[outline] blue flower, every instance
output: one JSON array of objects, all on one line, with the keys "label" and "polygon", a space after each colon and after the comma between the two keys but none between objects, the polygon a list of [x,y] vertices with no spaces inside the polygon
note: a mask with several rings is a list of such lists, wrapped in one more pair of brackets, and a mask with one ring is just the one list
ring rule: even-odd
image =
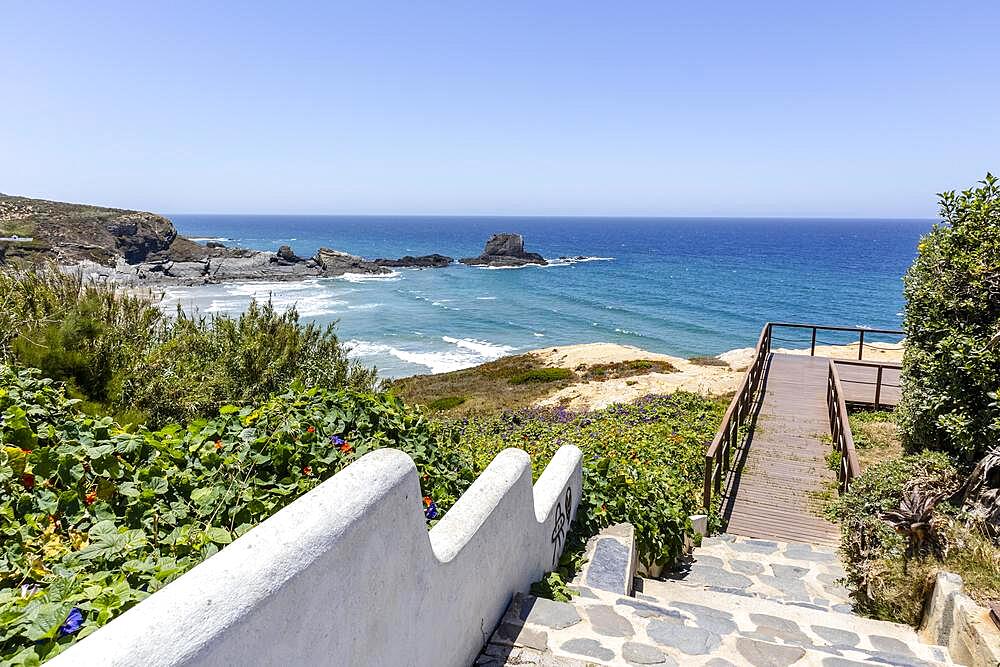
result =
[{"label": "blue flower", "polygon": [[429,520],[435,519],[438,514],[436,503],[432,502],[425,508],[425,517]]},{"label": "blue flower", "polygon": [[84,618],[80,609],[76,607],[73,607],[64,622],[59,628],[58,635],[60,637],[72,634],[78,631],[82,626],[84,622]]},{"label": "blue flower", "polygon": [[346,441],[340,436],[335,435],[330,437],[330,444],[339,446],[345,444]]}]

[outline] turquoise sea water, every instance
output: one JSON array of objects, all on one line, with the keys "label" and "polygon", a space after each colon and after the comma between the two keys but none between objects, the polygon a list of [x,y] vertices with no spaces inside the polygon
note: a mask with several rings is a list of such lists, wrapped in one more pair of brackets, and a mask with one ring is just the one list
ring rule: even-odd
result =
[{"label": "turquoise sea water", "polygon": [[[506,231],[523,233],[527,249],[549,258],[586,255],[588,261],[555,261],[551,266],[496,270],[455,265],[444,269],[400,270],[384,279],[354,276],[293,283],[242,283],[167,290],[166,305],[179,303],[207,312],[239,313],[252,297],[269,297],[281,308],[295,305],[303,317],[321,322],[339,321],[339,335],[353,347],[352,355],[377,366],[386,377],[453,370],[534,348],[600,341],[628,344],[679,356],[710,354],[753,345],[764,320],[799,321],[887,328],[899,326],[902,306],[902,276],[915,255],[917,241],[933,224],[928,220],[514,218],[172,215],[181,234],[259,249],[275,249],[286,243],[304,257],[322,245],[371,258],[440,253],[457,258],[478,255],[490,233]],[[831,334],[822,339],[828,342],[848,342]]]}]

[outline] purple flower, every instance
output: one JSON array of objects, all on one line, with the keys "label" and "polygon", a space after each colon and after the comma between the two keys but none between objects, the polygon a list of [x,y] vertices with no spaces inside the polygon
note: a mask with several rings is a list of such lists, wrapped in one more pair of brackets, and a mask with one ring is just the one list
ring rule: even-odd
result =
[{"label": "purple flower", "polygon": [[69,613],[66,619],[59,629],[58,634],[60,637],[72,634],[78,631],[82,626],[84,622],[84,618],[80,609],[74,606]]},{"label": "purple flower", "polygon": [[429,520],[435,519],[438,515],[436,504],[437,503],[431,502],[426,508],[424,512],[425,513],[425,517]]},{"label": "purple flower", "polygon": [[36,593],[40,590],[39,586],[31,584],[23,584],[21,587],[21,597],[22,599],[30,597]]},{"label": "purple flower", "polygon": [[330,444],[338,446],[345,444],[346,441],[340,436],[335,435],[330,437]]}]

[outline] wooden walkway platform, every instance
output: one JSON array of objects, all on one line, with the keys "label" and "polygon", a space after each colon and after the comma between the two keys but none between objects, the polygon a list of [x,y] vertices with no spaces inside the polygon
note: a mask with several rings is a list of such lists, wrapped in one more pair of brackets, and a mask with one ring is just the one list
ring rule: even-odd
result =
[{"label": "wooden walkway platform", "polygon": [[[741,536],[833,546],[839,544],[839,528],[821,516],[821,494],[836,494],[837,473],[828,466],[826,456],[831,452],[827,389],[829,362],[827,358],[771,353],[764,378],[764,393],[748,444],[738,454],[723,498],[723,511],[728,520],[727,532]],[[866,368],[857,368],[857,380],[864,381]],[[861,381],[856,386],[866,387]]]}]

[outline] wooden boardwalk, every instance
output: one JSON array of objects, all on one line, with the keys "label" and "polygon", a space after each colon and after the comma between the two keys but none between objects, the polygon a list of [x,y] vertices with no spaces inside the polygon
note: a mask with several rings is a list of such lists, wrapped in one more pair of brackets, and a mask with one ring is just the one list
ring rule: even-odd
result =
[{"label": "wooden boardwalk", "polygon": [[[821,494],[836,494],[837,473],[828,466],[826,456],[831,452],[827,389],[829,362],[828,358],[783,354],[771,354],[764,379],[764,393],[748,445],[738,452],[723,500],[724,513],[728,518],[727,532],[742,536],[834,546],[839,544],[839,528],[821,516]],[[874,369],[857,368],[850,371],[857,374],[856,380],[865,380],[863,372]]]}]

